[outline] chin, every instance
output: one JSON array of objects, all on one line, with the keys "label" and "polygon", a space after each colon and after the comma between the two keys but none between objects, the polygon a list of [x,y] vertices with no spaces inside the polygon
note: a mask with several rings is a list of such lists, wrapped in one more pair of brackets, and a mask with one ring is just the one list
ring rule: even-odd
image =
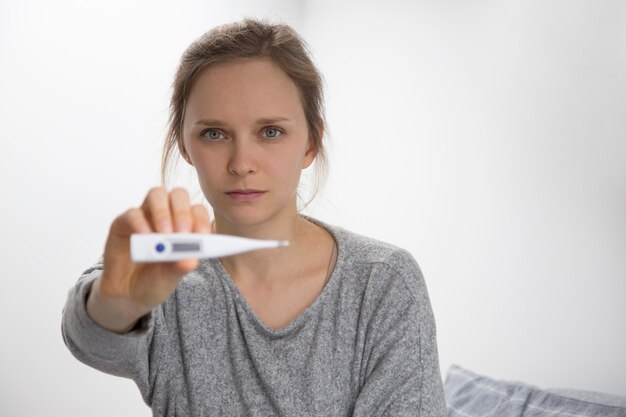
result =
[{"label": "chin", "polygon": [[279,210],[275,211],[264,209],[257,207],[239,207],[217,212],[215,212],[227,222],[233,225],[247,227],[260,225],[280,218],[284,218],[287,214],[287,210]]},{"label": "chin", "polygon": [[220,216],[230,224],[244,226],[252,226],[264,223],[272,217],[269,213],[263,211],[258,209],[247,208],[243,209],[240,208],[235,210],[229,210],[219,213]]}]

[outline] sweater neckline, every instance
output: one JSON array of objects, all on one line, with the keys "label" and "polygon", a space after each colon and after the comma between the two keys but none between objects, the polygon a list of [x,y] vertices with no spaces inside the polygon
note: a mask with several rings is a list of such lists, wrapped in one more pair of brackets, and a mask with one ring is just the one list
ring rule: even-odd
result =
[{"label": "sweater neckline", "polygon": [[313,302],[293,320],[285,326],[279,329],[275,329],[268,326],[260,319],[236,285],[233,279],[226,270],[219,258],[209,259],[209,262],[218,273],[220,277],[230,289],[236,301],[241,305],[256,327],[261,333],[272,339],[277,339],[291,336],[301,330],[309,320],[308,319],[320,309],[333,291],[336,286],[344,264],[345,254],[345,244],[344,237],[339,228],[332,226],[312,217],[302,215],[304,218],[321,227],[330,233],[334,240],[337,252],[336,261],[333,269],[324,287],[321,292]]}]

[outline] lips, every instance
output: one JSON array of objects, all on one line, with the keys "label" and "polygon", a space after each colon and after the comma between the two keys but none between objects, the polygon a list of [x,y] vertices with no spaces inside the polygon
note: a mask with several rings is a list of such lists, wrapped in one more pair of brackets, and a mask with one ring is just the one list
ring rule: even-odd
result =
[{"label": "lips", "polygon": [[236,201],[252,201],[257,199],[261,197],[266,191],[251,189],[239,189],[235,190],[232,190],[225,193],[232,199]]}]

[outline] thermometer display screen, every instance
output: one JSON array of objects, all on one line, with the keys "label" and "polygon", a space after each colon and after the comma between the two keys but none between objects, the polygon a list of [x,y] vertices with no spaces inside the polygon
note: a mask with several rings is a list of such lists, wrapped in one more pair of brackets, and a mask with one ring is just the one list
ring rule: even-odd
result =
[{"label": "thermometer display screen", "polygon": [[186,242],[182,243],[178,242],[180,243],[172,243],[172,252],[196,252],[200,251],[200,243],[198,242]]}]

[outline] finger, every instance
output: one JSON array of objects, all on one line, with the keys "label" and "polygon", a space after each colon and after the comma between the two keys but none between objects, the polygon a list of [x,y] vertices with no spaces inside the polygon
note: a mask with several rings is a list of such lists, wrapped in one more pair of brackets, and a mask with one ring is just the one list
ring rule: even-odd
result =
[{"label": "finger", "polygon": [[148,221],[144,215],[143,211],[137,208],[131,208],[114,220],[111,227],[111,233],[118,236],[126,237],[133,233],[150,233],[152,230]]},{"label": "finger", "polygon": [[184,275],[192,271],[198,267],[199,261],[198,259],[186,259],[184,260],[180,260],[175,262],[175,266],[176,270],[180,275]]},{"label": "finger", "polygon": [[202,205],[198,204],[191,207],[192,217],[193,215],[194,229],[194,233],[211,233],[212,227],[208,210]]},{"label": "finger", "polygon": [[132,233],[148,233],[152,232],[152,228],[151,228],[149,223],[145,216],[143,211],[137,208],[132,208],[127,210],[124,217]]},{"label": "finger", "polygon": [[155,187],[149,191],[142,205],[142,208],[149,222],[151,222],[153,230],[159,233],[171,233],[173,230],[170,208],[167,192],[162,187]]},{"label": "finger", "polygon": [[181,188],[175,188],[169,193],[170,207],[174,227],[176,232],[191,232],[193,220],[191,211],[189,195],[185,189]]}]

